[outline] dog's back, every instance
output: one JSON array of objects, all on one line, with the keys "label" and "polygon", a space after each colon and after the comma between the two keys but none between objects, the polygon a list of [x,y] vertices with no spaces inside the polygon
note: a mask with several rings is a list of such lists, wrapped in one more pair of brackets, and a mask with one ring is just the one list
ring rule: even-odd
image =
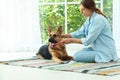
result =
[{"label": "dog's back", "polygon": [[40,55],[38,54],[42,55],[45,59],[51,59],[52,57],[48,49],[48,45],[44,45],[42,46],[41,46],[39,50],[36,54],[36,55]]}]

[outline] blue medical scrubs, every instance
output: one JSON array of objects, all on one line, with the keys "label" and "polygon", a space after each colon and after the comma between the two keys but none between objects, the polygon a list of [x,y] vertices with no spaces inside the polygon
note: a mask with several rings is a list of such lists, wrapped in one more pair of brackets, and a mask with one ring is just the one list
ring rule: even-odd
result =
[{"label": "blue medical scrubs", "polygon": [[105,62],[116,61],[118,59],[117,56],[115,44],[113,37],[112,38],[111,28],[106,18],[100,14],[99,14],[95,12],[93,12],[92,16],[87,18],[87,19],[84,24],[83,24],[81,28],[78,28],[78,30],[74,32],[70,33],[73,38],[80,38],[81,41],[83,45],[87,46],[87,48],[85,48],[75,53],[73,57],[75,61],[82,62]]}]

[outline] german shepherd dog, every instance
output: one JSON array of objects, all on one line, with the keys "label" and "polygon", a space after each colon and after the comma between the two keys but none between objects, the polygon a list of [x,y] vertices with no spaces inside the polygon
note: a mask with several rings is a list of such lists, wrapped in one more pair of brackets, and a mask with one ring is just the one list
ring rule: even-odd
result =
[{"label": "german shepherd dog", "polygon": [[62,40],[61,36],[62,32],[62,26],[60,26],[57,31],[52,31],[52,30],[51,26],[48,30],[49,40],[48,39],[49,43],[50,44],[41,46],[37,54],[38,58],[43,59],[51,59],[56,62],[60,63],[64,63],[64,61],[74,60],[73,59],[73,57],[68,55],[66,51],[66,49],[65,44],[60,42]]}]

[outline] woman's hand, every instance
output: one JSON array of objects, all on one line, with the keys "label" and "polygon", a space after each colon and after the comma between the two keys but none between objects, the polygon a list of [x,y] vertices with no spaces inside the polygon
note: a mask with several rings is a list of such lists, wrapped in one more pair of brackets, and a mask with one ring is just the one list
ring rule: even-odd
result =
[{"label": "woman's hand", "polygon": [[77,43],[82,44],[81,40],[76,38],[66,38],[61,41],[59,42],[62,43],[66,44],[73,43]]},{"label": "woman's hand", "polygon": [[65,44],[72,43],[72,38],[65,38],[65,39],[61,41],[61,42]]}]

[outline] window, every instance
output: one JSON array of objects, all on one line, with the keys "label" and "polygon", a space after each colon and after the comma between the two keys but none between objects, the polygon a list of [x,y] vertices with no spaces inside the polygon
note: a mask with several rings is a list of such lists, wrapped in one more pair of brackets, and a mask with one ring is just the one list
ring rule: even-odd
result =
[{"label": "window", "polygon": [[[76,30],[76,29],[82,25],[85,20],[85,16],[84,18],[80,12],[79,7],[79,5],[81,0],[40,0],[39,7],[40,21],[40,25],[42,36],[41,34],[42,43],[46,43],[48,38],[47,34],[47,30],[49,26],[52,26],[54,30],[55,29],[59,26],[63,26],[64,31],[62,32],[65,33],[69,33]],[[95,0],[96,2],[97,7],[99,8],[107,14],[107,16],[111,24],[112,24],[112,0]]]}]

